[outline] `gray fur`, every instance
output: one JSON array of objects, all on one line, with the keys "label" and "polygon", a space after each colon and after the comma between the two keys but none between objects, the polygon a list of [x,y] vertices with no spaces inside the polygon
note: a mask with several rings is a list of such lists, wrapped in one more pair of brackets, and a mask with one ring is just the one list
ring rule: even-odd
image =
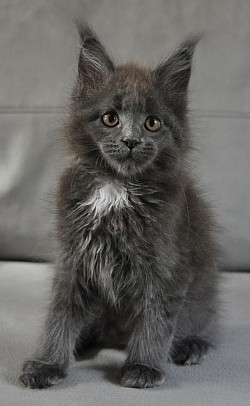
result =
[{"label": "gray fur", "polygon": [[[41,342],[34,357],[25,363],[21,380],[27,387],[45,387],[56,383],[64,377],[74,353],[84,351],[88,343],[126,349],[127,359],[121,373],[121,385],[135,387],[152,387],[163,383],[168,359],[178,363],[189,364],[200,362],[208,349],[215,341],[217,320],[218,258],[217,228],[210,210],[189,171],[188,159],[191,143],[187,115],[187,87],[190,75],[192,57],[197,38],[185,42],[168,60],[153,71],[131,64],[115,67],[97,38],[87,26],[81,26],[80,33],[82,44],[79,62],[79,76],[73,92],[70,111],[65,120],[64,133],[71,155],[71,164],[61,177],[57,193],[57,236],[58,248],[51,302]],[[116,127],[106,127],[100,118],[110,110],[120,117]],[[159,117],[162,126],[154,134],[143,125],[148,116]],[[133,148],[123,138],[137,140]]]}]

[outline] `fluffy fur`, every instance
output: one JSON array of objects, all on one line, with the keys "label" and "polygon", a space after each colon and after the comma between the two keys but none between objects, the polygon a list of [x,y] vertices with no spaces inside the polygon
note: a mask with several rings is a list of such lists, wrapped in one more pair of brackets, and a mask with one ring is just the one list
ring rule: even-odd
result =
[{"label": "fluffy fur", "polygon": [[[90,344],[122,348],[127,351],[127,359],[121,371],[121,385],[133,387],[154,387],[164,382],[167,359],[182,364],[199,363],[214,341],[217,318],[217,297],[218,277],[216,227],[210,211],[188,169],[188,154],[191,144],[187,115],[187,89],[191,71],[192,57],[198,37],[189,38],[163,63],[151,70],[132,63],[116,67],[103,46],[88,26],[82,24],[79,28],[81,43],[77,83],[74,89],[69,113],[65,120],[64,133],[71,157],[71,164],[61,177],[57,195],[57,230],[58,250],[52,296],[47,319],[37,352],[24,366],[21,381],[32,388],[41,388],[55,384],[65,376],[74,353],[81,352]],[[109,112],[119,119],[113,127],[105,125],[102,115]],[[148,117],[161,123],[157,131],[150,131],[145,124]]]}]

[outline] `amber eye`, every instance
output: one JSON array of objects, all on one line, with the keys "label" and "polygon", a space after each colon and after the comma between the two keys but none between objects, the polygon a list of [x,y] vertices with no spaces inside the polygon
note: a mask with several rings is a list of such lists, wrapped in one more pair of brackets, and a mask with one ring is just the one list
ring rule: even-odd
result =
[{"label": "amber eye", "polygon": [[152,132],[154,132],[160,129],[161,125],[161,123],[159,119],[156,117],[150,116],[146,119],[145,124],[146,129]]},{"label": "amber eye", "polygon": [[109,127],[113,127],[118,125],[119,123],[119,119],[116,113],[114,112],[108,112],[104,114],[103,113],[102,120],[103,124]]}]

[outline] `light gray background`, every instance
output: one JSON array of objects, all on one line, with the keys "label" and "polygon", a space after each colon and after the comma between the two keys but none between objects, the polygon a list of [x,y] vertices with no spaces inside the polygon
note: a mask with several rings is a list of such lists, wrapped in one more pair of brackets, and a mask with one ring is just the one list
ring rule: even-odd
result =
[{"label": "light gray background", "polygon": [[191,31],[205,31],[205,36],[198,46],[195,56],[193,74],[191,81],[191,120],[200,153],[196,155],[196,171],[207,191],[208,196],[216,208],[217,216],[225,231],[222,238],[225,249],[224,266],[229,269],[248,269],[250,261],[249,156],[250,100],[250,0],[133,0],[126,1],[104,0],[87,1],[47,0],[1,0],[0,5],[0,235],[0,257],[4,259],[46,259],[50,258],[51,244],[50,236],[53,224],[50,204],[53,200],[53,190],[57,176],[64,163],[61,157],[58,129],[61,115],[65,109],[77,70],[78,40],[72,20],[74,16],[87,18],[117,60],[123,62],[129,59],[152,65],[163,58]]},{"label": "light gray background", "polygon": [[49,259],[51,250],[51,231],[53,227],[53,192],[58,174],[65,164],[61,151],[59,125],[66,107],[77,69],[78,40],[72,20],[73,16],[84,16],[95,28],[102,39],[118,60],[134,59],[140,62],[152,64],[163,58],[189,32],[202,30],[206,33],[195,54],[193,75],[191,81],[191,119],[199,151],[195,157],[196,171],[216,209],[218,219],[225,229],[223,240],[225,251],[224,266],[228,269],[249,269],[250,259],[249,159],[250,95],[250,0],[136,0],[132,1],[98,0],[0,0],[0,258],[4,259],[0,264],[0,406],[47,405],[127,405],[212,406],[216,405],[245,406],[250,405],[249,372],[249,294],[250,284],[249,273],[225,273],[221,294],[224,310],[221,325],[222,340],[220,346],[209,354],[202,366],[180,367],[169,365],[167,381],[162,387],[150,390],[129,389],[120,387],[118,370],[124,358],[124,353],[104,349],[95,357],[87,354],[86,359],[73,365],[68,378],[59,386],[45,391],[24,389],[16,382],[23,360],[31,354],[41,328],[51,283],[52,269],[51,265],[7,261],[6,259]]},{"label": "light gray background", "polygon": [[249,296],[250,282],[249,273],[238,273],[230,272],[225,275],[221,297],[224,304],[224,320],[221,324],[221,345],[215,350],[210,352],[202,365],[197,365],[180,367],[168,363],[167,370],[167,380],[161,387],[151,389],[122,388],[119,383],[120,376],[119,371],[126,355],[122,352],[103,348],[99,353],[90,350],[81,361],[75,362],[70,369],[68,377],[60,384],[49,389],[39,390],[33,390],[21,387],[18,383],[18,378],[23,360],[32,354],[41,330],[42,321],[44,317],[52,273],[52,268],[46,264],[40,264],[0,261],[0,406],[7,406],[193,406],[249,406],[250,401],[249,370],[249,356],[250,352],[249,333],[249,319],[250,305]]}]

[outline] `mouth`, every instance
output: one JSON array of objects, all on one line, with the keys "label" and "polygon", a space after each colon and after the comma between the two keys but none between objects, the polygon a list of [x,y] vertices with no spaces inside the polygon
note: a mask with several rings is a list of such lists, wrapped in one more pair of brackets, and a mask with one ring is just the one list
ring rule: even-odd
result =
[{"label": "mouth", "polygon": [[129,159],[129,161],[134,159],[134,154],[133,156],[132,150],[129,150],[129,151],[123,159],[123,161],[128,161]]},{"label": "mouth", "polygon": [[124,175],[133,174],[137,172],[141,172],[142,168],[147,166],[150,160],[146,160],[141,151],[134,150],[125,148],[121,150],[115,151],[115,154],[109,151],[110,150],[105,151],[105,150],[101,145],[101,150],[108,163],[113,167],[119,170],[119,172],[124,173]]}]

